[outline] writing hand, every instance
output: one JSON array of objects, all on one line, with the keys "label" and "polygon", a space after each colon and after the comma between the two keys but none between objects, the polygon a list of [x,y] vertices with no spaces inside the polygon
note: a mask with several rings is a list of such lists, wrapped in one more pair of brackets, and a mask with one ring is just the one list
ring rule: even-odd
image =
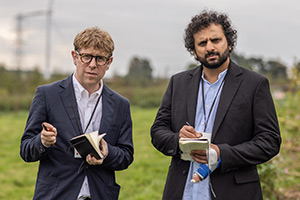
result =
[{"label": "writing hand", "polygon": [[197,138],[202,137],[202,134],[196,131],[192,126],[187,123],[187,125],[184,125],[180,130],[179,134],[179,138]]}]

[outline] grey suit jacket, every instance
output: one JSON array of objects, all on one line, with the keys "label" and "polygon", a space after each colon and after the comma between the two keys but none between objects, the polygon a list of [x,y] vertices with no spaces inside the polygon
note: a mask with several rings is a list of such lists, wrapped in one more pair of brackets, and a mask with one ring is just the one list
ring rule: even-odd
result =
[{"label": "grey suit jacket", "polygon": [[[64,199],[76,199],[82,185],[85,176],[88,176],[89,185],[92,199],[118,199],[120,187],[115,181],[115,170],[120,170],[125,169],[132,163],[133,159],[132,126],[129,104],[128,100],[111,90],[105,84],[102,93],[102,99],[103,107],[99,133],[108,133],[104,138],[108,145],[109,153],[101,166],[91,166],[84,162],[80,159],[75,159],[73,149],[69,149],[71,144],[69,139],[82,133],[76,101],[72,81],[72,75],[67,78],[51,84],[38,87],[30,109],[28,120],[21,141],[21,147],[20,156],[27,162],[39,161],[39,167],[34,196],[34,199],[44,200],[53,199],[57,200]],[[40,133],[42,129],[41,124],[44,122],[48,122],[57,128],[57,139],[54,147],[46,148],[42,145],[41,140]]]},{"label": "grey suit jacket", "polygon": [[[265,162],[270,159],[278,153],[280,148],[281,140],[279,128],[276,113],[270,92],[268,80],[262,76],[239,66],[232,62],[230,63],[221,95],[214,123],[212,137],[212,143],[217,144],[220,150],[221,160],[221,166],[211,174],[211,180],[217,199],[227,200],[243,199],[245,200],[262,199],[260,183],[256,165]],[[200,65],[199,67],[177,74],[172,77],[165,93],[160,107],[151,130],[152,143],[159,151],[168,156],[172,156],[172,160],[170,165],[163,196],[163,199],[170,200],[180,200],[182,197],[190,163],[180,159],[180,155],[178,146],[179,136],[179,131],[187,121],[194,125],[195,119],[196,107],[200,78],[202,73],[202,69]]]}]

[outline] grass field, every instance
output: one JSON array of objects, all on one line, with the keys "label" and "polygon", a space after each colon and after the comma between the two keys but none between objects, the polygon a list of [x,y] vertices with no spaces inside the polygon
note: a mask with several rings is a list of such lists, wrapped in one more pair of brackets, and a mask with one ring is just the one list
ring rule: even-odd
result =
[{"label": "grass field", "polygon": [[[134,137],[134,143],[135,151],[133,164],[126,170],[117,172],[117,182],[121,185],[120,200],[156,200],[161,199],[164,184],[169,163],[169,159],[154,149],[150,140],[150,127],[153,122],[157,109],[146,109],[132,108],[133,127]],[[26,163],[19,157],[19,149],[20,141],[26,121],[27,116],[27,112],[21,112],[17,113],[4,113],[0,114],[0,154],[1,158],[0,163],[0,199],[28,200],[32,199],[35,183],[38,163]]]},{"label": "grass field", "polygon": [[[121,185],[120,200],[160,200],[162,194],[170,159],[159,152],[152,146],[150,139],[150,127],[153,122],[157,109],[144,109],[132,107],[133,128],[133,132],[135,152],[133,164],[126,170],[117,172],[117,182]],[[16,113],[0,113],[0,199],[28,200],[32,199],[35,183],[38,163],[26,163],[19,157],[19,149],[20,141],[26,121],[27,116],[27,112],[20,112]],[[265,184],[267,188],[271,180],[275,185],[274,195],[280,193],[281,198],[271,198],[265,197],[265,199],[300,199],[299,190],[300,185],[299,164],[299,141],[299,113],[291,114],[291,112],[298,111],[293,106],[300,102],[296,101],[290,103],[290,105],[285,104],[284,109],[278,104],[279,110],[278,114],[281,125],[281,129],[283,141],[281,149],[280,155],[273,159],[273,167],[280,170],[277,177],[273,174],[269,167],[264,168],[268,177],[267,181]]]}]

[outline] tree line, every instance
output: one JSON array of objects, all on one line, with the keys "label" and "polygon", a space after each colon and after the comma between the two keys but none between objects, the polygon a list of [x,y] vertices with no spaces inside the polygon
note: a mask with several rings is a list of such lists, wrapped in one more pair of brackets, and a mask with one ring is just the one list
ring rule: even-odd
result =
[{"label": "tree line", "polygon": [[[105,83],[118,92],[130,100],[131,104],[143,107],[155,107],[159,106],[163,93],[167,87],[168,77],[162,78],[153,77],[153,68],[149,59],[136,56],[134,56],[129,63],[127,74],[123,76],[115,75],[111,78],[105,80]],[[65,78],[69,74],[61,74],[57,73],[53,74],[49,80],[45,80],[41,72],[36,67],[33,71],[8,70],[5,66],[0,64],[0,111],[16,111],[24,109],[29,109],[33,96],[37,86],[45,84]],[[231,59],[240,65],[257,72],[267,77],[270,81],[271,85],[281,86],[283,88],[291,90],[298,90],[299,83],[298,78],[300,74],[300,62],[296,63],[292,68],[289,68],[281,62],[277,60],[264,60],[263,58],[255,57],[248,58],[240,54],[235,53],[231,55]],[[196,67],[199,64],[191,63],[186,68]]]}]

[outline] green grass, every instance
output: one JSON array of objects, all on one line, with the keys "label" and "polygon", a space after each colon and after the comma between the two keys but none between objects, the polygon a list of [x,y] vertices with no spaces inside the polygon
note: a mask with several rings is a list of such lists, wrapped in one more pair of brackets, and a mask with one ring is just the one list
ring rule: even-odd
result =
[{"label": "green grass", "polygon": [[157,109],[141,109],[136,107],[132,109],[133,129],[134,148],[135,148],[134,158],[134,162],[127,170],[121,171],[117,173],[117,181],[121,186],[120,199],[137,200],[157,200],[161,199],[170,159],[163,155],[154,148],[151,143],[150,134],[150,128],[154,120]]},{"label": "green grass", "polygon": [[22,112],[20,113],[1,113],[0,116],[0,149],[1,147],[0,156],[1,157],[0,164],[0,199],[19,199],[21,200],[32,199],[36,177],[37,167],[37,163],[25,163],[19,155],[19,151],[20,141],[23,131],[28,113]]},{"label": "green grass", "polygon": [[[133,130],[134,148],[135,146],[134,162],[126,170],[117,172],[117,182],[121,185],[120,200],[157,200],[161,199],[162,194],[169,164],[170,158],[163,155],[154,148],[151,143],[150,132],[150,128],[153,122],[157,109],[143,109],[136,107],[132,107]],[[277,108],[283,142],[282,143],[280,154],[273,159],[271,165],[266,165],[263,168],[265,177],[262,181],[266,187],[270,187],[274,183],[273,197],[263,196],[267,199],[300,199],[299,189],[300,185],[299,163],[300,157],[299,150],[300,138],[299,134],[300,128],[300,112],[298,104],[300,100],[295,97],[289,97],[289,101],[277,102]],[[19,151],[20,141],[27,118],[27,112],[14,113],[0,113],[0,199],[28,200],[32,198],[34,191],[38,162],[32,163],[26,163],[19,157]],[[278,169],[274,175],[273,168]]]},{"label": "green grass", "polygon": [[[133,137],[135,150],[134,161],[126,170],[117,172],[117,182],[121,185],[120,200],[140,200],[147,199],[155,200],[161,199],[163,189],[167,173],[169,162],[169,158],[163,155],[152,146],[150,138],[150,128],[153,122],[157,109],[143,109],[132,107],[133,130],[134,134]],[[0,113],[0,158],[0,199],[6,199],[27,200],[32,199],[35,185],[38,162],[32,163],[25,163],[20,157],[19,153],[20,141],[25,125],[27,117],[27,112],[20,112],[18,113]]]}]

